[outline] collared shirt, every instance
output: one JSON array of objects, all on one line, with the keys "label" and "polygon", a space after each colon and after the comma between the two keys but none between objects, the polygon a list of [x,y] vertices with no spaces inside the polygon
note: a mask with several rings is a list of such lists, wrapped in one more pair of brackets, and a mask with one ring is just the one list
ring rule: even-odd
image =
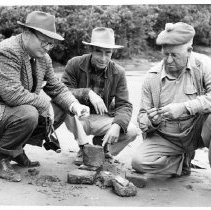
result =
[{"label": "collared shirt", "polygon": [[98,70],[98,71],[94,68],[93,67],[90,73],[90,79],[89,88],[90,88],[103,99],[104,97],[104,92],[105,80],[107,77],[107,67],[106,69],[102,71],[103,70]]},{"label": "collared shirt", "polygon": [[190,70],[189,68],[186,68],[178,78],[172,76],[166,73],[164,68],[163,67],[161,74],[161,88],[160,101],[161,107],[165,106],[171,103],[180,103],[195,99],[197,96],[197,91],[194,85],[193,79],[191,75]]}]

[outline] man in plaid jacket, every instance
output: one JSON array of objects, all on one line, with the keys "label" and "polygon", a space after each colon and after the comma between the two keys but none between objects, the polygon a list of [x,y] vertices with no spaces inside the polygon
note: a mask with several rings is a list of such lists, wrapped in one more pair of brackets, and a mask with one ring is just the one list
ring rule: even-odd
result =
[{"label": "man in plaid jacket", "polygon": [[[0,43],[0,137],[0,177],[12,181],[21,181],[21,176],[12,167],[9,160],[14,160],[20,165],[27,167],[32,167],[39,166],[39,162],[34,162],[30,161],[24,152],[23,147],[27,144],[42,146],[45,132],[45,129],[40,129],[39,124],[49,116],[54,123],[55,127],[59,127],[65,118],[66,114],[74,114],[81,116],[89,114],[89,108],[80,104],[64,84],[55,77],[51,59],[47,53],[54,46],[54,40],[63,40],[62,36],[56,33],[55,24],[55,16],[39,11],[34,11],[29,14],[26,19],[26,23],[17,22],[24,28],[23,33],[5,40]],[[52,103],[41,93],[41,89],[52,99]],[[46,83],[43,88],[44,80]]]}]

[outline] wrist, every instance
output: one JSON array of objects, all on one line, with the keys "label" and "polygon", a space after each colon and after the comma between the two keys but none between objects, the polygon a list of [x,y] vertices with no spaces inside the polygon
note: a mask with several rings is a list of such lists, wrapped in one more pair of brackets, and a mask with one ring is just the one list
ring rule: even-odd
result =
[{"label": "wrist", "polygon": [[114,127],[120,132],[121,127],[119,127],[121,126],[116,123],[115,123],[111,125],[113,126],[111,127]]}]

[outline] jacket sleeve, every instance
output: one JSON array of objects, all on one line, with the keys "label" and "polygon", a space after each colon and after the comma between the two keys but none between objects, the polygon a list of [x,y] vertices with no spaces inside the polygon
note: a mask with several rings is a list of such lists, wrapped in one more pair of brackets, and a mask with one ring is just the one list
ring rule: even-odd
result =
[{"label": "jacket sleeve", "polygon": [[131,103],[129,101],[129,96],[126,79],[125,73],[126,72],[122,71],[121,76],[119,80],[116,88],[115,103],[115,114],[114,119],[112,123],[114,124],[114,123],[118,124],[121,128],[121,130],[125,133],[127,132],[127,128],[129,123],[131,119],[132,113],[133,108]]},{"label": "jacket sleeve", "polygon": [[205,93],[206,94],[197,96],[195,99],[185,102],[184,103],[185,106],[191,115],[193,115],[197,113],[210,113],[211,111],[211,60],[209,57],[203,56],[205,57],[201,57],[201,64],[200,68],[202,72],[202,76],[203,84],[205,91]]},{"label": "jacket sleeve", "polygon": [[73,102],[77,101],[77,100],[74,96],[63,83],[56,78],[55,75],[50,57],[47,54],[46,58],[47,62],[47,68],[45,76],[46,84],[43,89],[46,93],[46,94],[50,96],[55,103],[61,106],[64,110],[69,111],[69,108]]},{"label": "jacket sleeve", "polygon": [[25,89],[21,82],[21,71],[22,65],[20,61],[20,58],[10,49],[0,50],[0,96],[4,103],[8,105],[8,106],[31,105],[37,108],[38,111],[40,115],[45,115],[47,114],[50,103],[45,98],[45,97],[29,92],[29,90]]},{"label": "jacket sleeve", "polygon": [[69,60],[65,68],[65,70],[62,76],[62,81],[68,88],[77,99],[83,104],[87,102],[89,97],[88,98],[88,94],[90,90],[90,88],[79,88],[80,74],[79,63],[80,57],[76,57]]},{"label": "jacket sleeve", "polygon": [[137,121],[140,129],[141,129],[143,133],[149,133],[154,131],[160,126],[154,127],[152,124],[147,115],[146,111],[149,109],[153,108],[153,101],[150,84],[151,78],[150,73],[147,73],[147,74],[144,81],[142,85],[141,92],[141,99],[139,112],[137,117]]}]

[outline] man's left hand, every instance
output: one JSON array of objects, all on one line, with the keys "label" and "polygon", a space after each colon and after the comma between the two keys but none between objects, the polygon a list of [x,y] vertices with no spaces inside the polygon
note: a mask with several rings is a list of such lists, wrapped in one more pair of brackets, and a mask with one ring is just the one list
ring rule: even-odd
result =
[{"label": "man's left hand", "polygon": [[120,132],[120,127],[119,125],[114,123],[114,125],[113,123],[111,127],[107,132],[105,136],[104,136],[102,145],[104,148],[105,144],[112,144],[117,142],[119,138]]},{"label": "man's left hand", "polygon": [[187,110],[184,104],[182,103],[173,103],[169,104],[159,109],[158,112],[159,114],[163,114],[163,117],[166,117],[172,119],[176,119],[180,117],[185,113],[187,112]]}]

